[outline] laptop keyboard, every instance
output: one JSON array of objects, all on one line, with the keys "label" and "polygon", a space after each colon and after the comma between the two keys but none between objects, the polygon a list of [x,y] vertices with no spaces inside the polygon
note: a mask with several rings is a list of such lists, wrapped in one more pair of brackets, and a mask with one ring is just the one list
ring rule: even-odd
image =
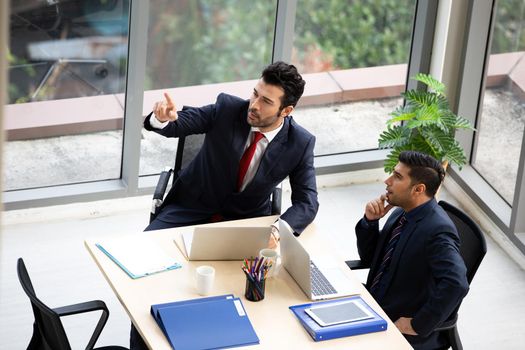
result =
[{"label": "laptop keyboard", "polygon": [[336,290],[321,272],[316,266],[313,261],[310,261],[311,281],[312,290],[312,294],[315,296],[332,294],[336,294],[337,292]]}]

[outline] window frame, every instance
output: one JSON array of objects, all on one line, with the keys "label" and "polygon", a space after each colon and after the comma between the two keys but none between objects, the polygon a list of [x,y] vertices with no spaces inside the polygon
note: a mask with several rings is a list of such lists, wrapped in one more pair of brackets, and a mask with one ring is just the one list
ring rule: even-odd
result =
[{"label": "window frame", "polygon": [[[150,0],[130,0],[130,10],[128,46],[128,63],[127,70],[121,170],[121,178],[116,180],[97,181],[85,183],[61,185],[32,189],[23,189],[4,192],[3,201],[5,210],[19,209],[38,206],[44,206],[143,195],[152,193],[160,175],[147,175],[139,176],[140,150],[140,134],[142,129],[143,91],[145,71],[146,51],[142,48],[147,47],[148,17],[139,14],[149,13]],[[417,72],[429,72],[431,59],[431,46],[433,41],[438,3],[431,0],[416,0],[413,27],[406,81],[409,88],[415,88],[414,83],[408,79]],[[315,157],[316,172],[318,175],[370,169],[381,168],[388,152],[384,150],[368,150]],[[272,60],[289,60],[291,56],[297,0],[278,0],[276,8],[277,13],[275,27]]]}]

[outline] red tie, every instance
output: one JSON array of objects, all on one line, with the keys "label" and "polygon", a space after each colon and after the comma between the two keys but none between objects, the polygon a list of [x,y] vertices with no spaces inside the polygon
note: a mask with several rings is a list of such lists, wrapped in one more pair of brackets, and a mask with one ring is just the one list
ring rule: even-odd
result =
[{"label": "red tie", "polygon": [[255,131],[254,134],[254,139],[250,145],[245,151],[241,159],[239,164],[239,168],[237,186],[238,190],[240,191],[246,174],[250,164],[255,152],[257,144],[264,136],[261,132]]}]

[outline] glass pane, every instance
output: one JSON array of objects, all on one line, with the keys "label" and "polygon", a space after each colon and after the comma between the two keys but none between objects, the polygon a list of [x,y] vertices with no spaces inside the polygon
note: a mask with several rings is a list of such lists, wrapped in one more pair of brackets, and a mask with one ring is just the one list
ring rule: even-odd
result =
[{"label": "glass pane", "polygon": [[5,157],[4,189],[9,190],[119,178],[121,165],[123,105],[126,73],[129,9],[129,0],[61,1],[12,0],[10,20],[9,73],[9,94],[5,124],[8,142],[4,145]]},{"label": "glass pane", "polygon": [[[213,0],[150,0],[148,52],[147,56],[146,89],[144,97],[144,114],[149,113],[155,101],[163,99],[163,92],[168,90],[180,110],[184,105],[199,106],[213,103],[220,92],[227,92],[245,98],[250,96],[253,86],[248,80],[258,78],[263,67],[271,61],[277,1]],[[173,167],[177,140],[164,138],[152,132],[144,131],[141,146],[140,175],[157,174],[166,167]]]},{"label": "glass pane", "polygon": [[321,155],[377,148],[377,140],[385,125],[389,113],[402,103],[399,93],[405,90],[405,84],[415,4],[415,0],[392,0],[330,1],[298,0],[292,61],[305,75],[308,90],[312,91],[326,89],[330,84],[335,87],[326,93],[325,99],[315,103],[324,105],[314,107],[305,100],[293,115],[299,122],[317,136],[315,155]]},{"label": "glass pane", "polygon": [[521,0],[503,0],[498,2],[494,31],[483,103],[481,117],[477,126],[476,145],[472,165],[510,205],[513,201],[517,173],[525,122],[525,63],[525,3]]}]

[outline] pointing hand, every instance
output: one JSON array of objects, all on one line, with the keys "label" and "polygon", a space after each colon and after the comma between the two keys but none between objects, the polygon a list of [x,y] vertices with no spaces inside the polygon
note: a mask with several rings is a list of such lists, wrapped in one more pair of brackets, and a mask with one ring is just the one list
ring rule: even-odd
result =
[{"label": "pointing hand", "polygon": [[156,118],[161,122],[170,121],[174,121],[178,119],[177,111],[176,106],[169,94],[164,93],[165,101],[160,101],[155,103],[153,109]]}]

